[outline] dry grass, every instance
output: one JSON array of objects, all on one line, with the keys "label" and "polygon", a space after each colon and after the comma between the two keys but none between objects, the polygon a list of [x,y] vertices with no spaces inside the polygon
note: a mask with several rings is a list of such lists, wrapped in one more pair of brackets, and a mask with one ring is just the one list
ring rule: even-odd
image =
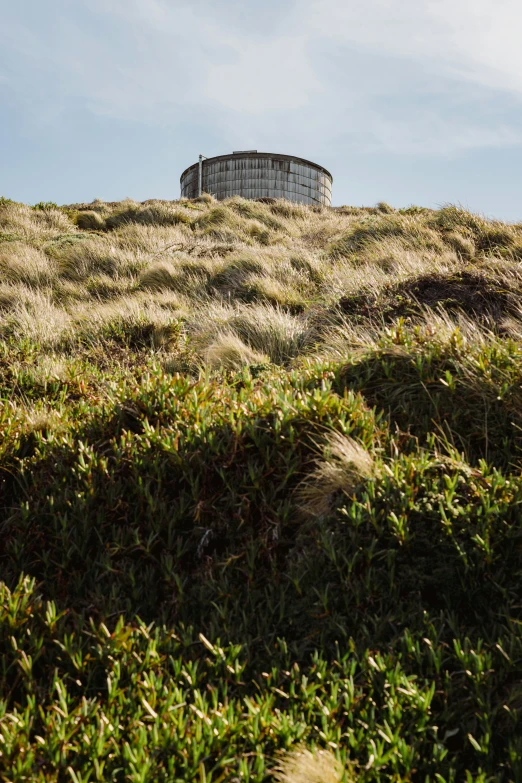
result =
[{"label": "dry grass", "polygon": [[90,341],[96,340],[99,335],[105,336],[121,332],[122,340],[127,334],[141,331],[148,336],[147,340],[152,347],[165,344],[163,336],[167,328],[173,324],[176,319],[173,312],[176,308],[176,302],[171,300],[170,307],[163,307],[149,295],[122,297],[113,301],[104,302],[96,305],[84,304],[76,308],[74,314],[74,321],[76,334]]},{"label": "dry grass", "polygon": [[83,212],[78,215],[76,223],[78,227],[83,230],[90,231],[98,231],[103,229],[105,224],[102,215],[97,211],[92,210]]},{"label": "dry grass", "polygon": [[313,752],[303,747],[285,753],[281,755],[279,764],[274,771],[274,778],[277,783],[340,783],[347,780],[339,763],[331,750],[318,750]]},{"label": "dry grass", "polygon": [[37,287],[50,284],[57,275],[57,268],[55,262],[39,249],[20,241],[14,241],[0,244],[0,274],[3,280],[13,283],[20,283]]},{"label": "dry grass", "polygon": [[376,467],[374,459],[364,447],[352,438],[339,432],[333,432],[327,435],[323,458],[317,461],[316,467],[301,485],[298,492],[301,509],[304,514],[313,518],[324,515],[330,511],[336,496],[342,492],[348,494],[352,493],[360,482],[374,477],[376,473]]},{"label": "dry grass", "polygon": [[134,248],[128,247],[123,243],[114,242],[113,237],[109,235],[100,236],[95,235],[87,237],[84,241],[75,243],[71,245],[62,245],[53,249],[53,254],[59,264],[62,277],[82,283],[92,275],[99,274],[106,274],[112,277],[124,275],[130,276],[137,275],[145,262],[143,255]]},{"label": "dry grass", "polygon": [[397,211],[382,203],[373,208],[344,207],[315,209],[285,201],[255,202],[236,197],[220,203],[206,196],[190,200],[78,204],[62,209],[44,205],[39,209],[13,203],[0,204],[0,330],[19,339],[37,339],[40,344],[68,347],[73,334],[103,341],[111,324],[134,330],[146,323],[160,331],[172,317],[184,319],[194,362],[233,367],[266,361],[287,365],[304,355],[339,356],[362,345],[375,344],[385,324],[403,316],[423,323],[425,307],[451,312],[453,327],[460,300],[464,309],[483,312],[483,322],[518,335],[517,303],[522,289],[522,226],[492,222],[450,205],[437,212],[413,207]]},{"label": "dry grass", "polygon": [[297,356],[313,345],[314,333],[309,327],[305,317],[292,315],[280,307],[267,304],[245,306],[230,318],[229,325],[242,339],[256,351],[265,352],[275,364],[284,364]]},{"label": "dry grass", "polygon": [[17,203],[0,204],[0,235],[6,235],[31,242],[37,242],[55,237],[56,235],[75,232],[76,228],[63,210],[53,208],[41,209],[34,209],[26,205]]},{"label": "dry grass", "polygon": [[8,311],[0,320],[0,333],[4,338],[10,336],[19,340],[29,340],[37,345],[47,347],[59,347],[70,333],[73,321],[68,312],[62,308],[54,305],[49,294],[44,292],[36,291],[31,292],[27,291]]},{"label": "dry grass", "polygon": [[58,413],[54,410],[40,407],[25,411],[24,417],[25,433],[30,434],[39,433],[46,434],[52,431],[57,431],[63,424]]},{"label": "dry grass", "polygon": [[236,370],[245,365],[255,365],[267,363],[270,361],[267,355],[254,350],[243,342],[237,335],[232,332],[224,332],[218,334],[213,342],[204,350],[203,355],[204,363],[212,369],[221,368],[231,370]]}]

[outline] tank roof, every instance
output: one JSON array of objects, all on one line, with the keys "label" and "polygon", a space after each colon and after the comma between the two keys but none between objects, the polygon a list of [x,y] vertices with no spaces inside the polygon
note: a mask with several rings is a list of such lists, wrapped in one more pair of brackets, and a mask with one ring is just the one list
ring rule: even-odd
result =
[{"label": "tank roof", "polygon": [[[333,183],[333,178],[330,172],[323,167],[311,161],[295,156],[282,154],[262,152],[252,151],[240,151],[223,155],[206,158],[204,159],[209,162],[231,160],[238,157],[251,158],[259,158],[283,160],[291,161],[310,166],[325,173]],[[184,170],[180,178],[180,183],[190,169],[198,167],[199,163],[196,162]]]}]

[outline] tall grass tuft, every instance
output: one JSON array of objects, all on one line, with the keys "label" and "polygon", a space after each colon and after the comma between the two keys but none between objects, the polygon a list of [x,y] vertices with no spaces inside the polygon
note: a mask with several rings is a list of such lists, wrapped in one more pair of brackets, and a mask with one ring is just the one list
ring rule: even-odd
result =
[{"label": "tall grass tuft", "polygon": [[279,307],[273,307],[267,304],[257,304],[242,309],[230,318],[229,325],[240,337],[256,351],[266,353],[275,364],[284,364],[296,357],[313,343],[313,335],[308,326],[305,319],[292,315]]},{"label": "tall grass tuft", "polygon": [[345,779],[341,766],[331,750],[317,750],[313,752],[305,748],[298,748],[281,755],[280,764],[276,767],[274,778],[277,783],[342,783]]},{"label": "tall grass tuft", "polygon": [[39,249],[23,242],[15,241],[0,244],[0,274],[5,282],[18,283],[34,287],[41,287],[49,285],[57,276],[57,270],[55,262]]},{"label": "tall grass tuft", "polygon": [[246,365],[255,365],[268,363],[269,359],[267,355],[254,350],[243,342],[237,335],[232,332],[218,333],[218,335],[205,350],[203,356],[205,364],[212,368],[223,368],[229,370],[237,370]]},{"label": "tall grass tuft", "polygon": [[83,212],[79,212],[76,218],[76,224],[80,229],[88,231],[97,231],[101,230],[105,227],[105,223],[101,214],[97,211],[92,210],[88,210]]},{"label": "tall grass tuft", "polygon": [[322,516],[330,512],[335,498],[341,493],[352,494],[360,483],[375,476],[376,468],[374,460],[367,450],[352,438],[339,432],[333,432],[327,436],[323,458],[317,462],[315,468],[301,485],[299,492],[301,508],[304,514],[311,517]]}]

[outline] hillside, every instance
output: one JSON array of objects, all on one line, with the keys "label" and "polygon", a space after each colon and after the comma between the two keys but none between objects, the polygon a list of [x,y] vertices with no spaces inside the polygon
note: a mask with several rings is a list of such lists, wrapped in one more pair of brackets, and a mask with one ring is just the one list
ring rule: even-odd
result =
[{"label": "hillside", "polygon": [[[302,747],[327,750],[341,762],[345,780],[440,783],[522,780],[522,226],[488,221],[458,208],[311,208],[284,202],[214,201],[205,195],[194,201],[27,206],[0,199],[0,675],[0,779],[7,781],[200,781],[204,783],[270,780],[282,752]],[[305,782],[294,770],[285,779]]]}]

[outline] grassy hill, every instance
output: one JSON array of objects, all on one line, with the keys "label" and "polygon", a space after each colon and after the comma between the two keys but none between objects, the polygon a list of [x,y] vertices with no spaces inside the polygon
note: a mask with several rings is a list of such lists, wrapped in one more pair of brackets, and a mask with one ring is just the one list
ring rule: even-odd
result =
[{"label": "grassy hill", "polygon": [[[279,779],[315,783],[337,780],[333,756],[341,763],[345,780],[447,783],[522,781],[522,226],[489,221],[460,209],[324,208],[234,199],[218,204],[206,195],[194,201],[27,206],[0,199],[0,779],[7,781],[200,781],[206,783]],[[283,753],[301,748],[329,752],[312,756]],[[300,771],[296,759],[309,759],[309,772]],[[288,766],[274,773],[282,752]]]}]

